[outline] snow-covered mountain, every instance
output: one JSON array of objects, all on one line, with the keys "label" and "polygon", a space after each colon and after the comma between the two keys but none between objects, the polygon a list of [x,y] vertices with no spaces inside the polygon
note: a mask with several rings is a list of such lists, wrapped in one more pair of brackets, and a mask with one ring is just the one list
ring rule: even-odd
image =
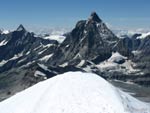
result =
[{"label": "snow-covered mountain", "polygon": [[88,73],[74,72],[69,72],[64,74],[63,74],[52,78],[43,82],[41,82],[34,86],[21,92],[10,98],[0,103],[0,113],[51,113],[49,112],[58,113],[63,113],[61,112],[68,113],[94,113],[146,113],[150,113],[150,108],[148,104],[141,102],[116,88],[106,81],[97,75]]},{"label": "snow-covered mountain", "polygon": [[[150,86],[150,56],[150,36],[148,35],[135,34],[132,36],[127,35],[122,38],[118,38],[106,25],[98,16],[94,11],[87,20],[82,20],[77,23],[74,29],[70,32],[60,35],[55,34],[51,35],[47,34],[37,35],[33,32],[29,32],[22,24],[14,31],[10,32],[6,34],[0,33],[0,101],[9,97],[13,95],[17,92],[25,89],[41,81],[66,72],[71,71],[78,71],[95,73],[102,77],[106,79],[115,79],[123,81],[128,81],[142,85]],[[142,36],[143,38],[138,38]]]}]

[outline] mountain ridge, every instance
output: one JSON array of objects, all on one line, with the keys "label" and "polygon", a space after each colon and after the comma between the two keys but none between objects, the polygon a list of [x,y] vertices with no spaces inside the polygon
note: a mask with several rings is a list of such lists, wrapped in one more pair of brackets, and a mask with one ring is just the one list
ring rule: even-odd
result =
[{"label": "mountain ridge", "polygon": [[[87,20],[80,20],[76,25],[74,29],[68,33],[63,34],[64,39],[61,41],[57,40],[53,37],[46,35],[44,37],[40,36],[36,36],[34,33],[30,32],[21,24],[15,31],[10,32],[6,34],[0,34],[0,83],[0,87],[1,97],[8,97],[39,82],[57,75],[70,71],[79,71],[86,72],[95,73],[104,78],[108,80],[112,80],[117,79],[126,82],[131,81],[129,82],[135,83],[146,86],[150,86],[149,76],[150,72],[149,70],[150,64],[149,54],[150,54],[149,47],[150,49],[150,40],[149,36],[142,38],[137,38],[142,35],[136,34],[132,37],[128,36],[123,37],[125,38],[120,38],[115,35],[98,16],[94,11]],[[19,85],[20,87],[16,86]]]}]

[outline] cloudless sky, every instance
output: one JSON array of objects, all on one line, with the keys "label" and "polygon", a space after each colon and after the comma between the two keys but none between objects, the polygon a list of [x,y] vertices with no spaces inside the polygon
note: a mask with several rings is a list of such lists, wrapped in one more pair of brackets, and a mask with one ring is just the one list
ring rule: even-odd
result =
[{"label": "cloudless sky", "polygon": [[14,29],[20,24],[24,24],[25,26],[32,27],[36,27],[34,26],[41,27],[73,27],[76,23],[79,20],[88,18],[91,12],[96,11],[97,13],[103,21],[116,28],[127,28],[131,29],[138,28],[150,28],[150,0],[0,0],[0,28],[10,29]]}]

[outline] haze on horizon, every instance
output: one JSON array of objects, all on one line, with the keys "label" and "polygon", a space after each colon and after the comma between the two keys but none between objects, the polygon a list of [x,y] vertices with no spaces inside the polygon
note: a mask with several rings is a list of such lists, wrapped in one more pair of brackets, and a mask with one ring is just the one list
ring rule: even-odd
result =
[{"label": "haze on horizon", "polygon": [[64,1],[56,0],[24,0],[26,1],[16,0],[10,1],[2,0],[0,4],[0,13],[1,15],[0,28],[9,29],[16,29],[20,23],[21,24],[22,24],[29,28],[61,28],[70,28],[74,27],[74,26],[78,20],[87,19],[92,11],[96,11],[100,18],[109,25],[114,28],[127,29],[133,29],[146,28],[144,29],[150,28],[150,6],[149,8],[150,1],[148,0],[143,0],[145,1],[139,0],[128,0],[124,1],[120,0],[95,0],[91,1],[71,0],[62,0]]}]

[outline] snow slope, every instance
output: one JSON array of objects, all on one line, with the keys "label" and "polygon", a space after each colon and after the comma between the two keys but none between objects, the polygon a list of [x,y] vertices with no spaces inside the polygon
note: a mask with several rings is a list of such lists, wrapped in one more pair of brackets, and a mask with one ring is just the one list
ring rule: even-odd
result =
[{"label": "snow slope", "polygon": [[69,73],[62,74],[47,80],[43,82],[41,82],[26,90],[0,103],[0,113],[150,113],[150,106],[147,104],[139,101],[125,93],[116,88],[103,79],[97,75],[93,74],[77,72],[67,72]]}]

